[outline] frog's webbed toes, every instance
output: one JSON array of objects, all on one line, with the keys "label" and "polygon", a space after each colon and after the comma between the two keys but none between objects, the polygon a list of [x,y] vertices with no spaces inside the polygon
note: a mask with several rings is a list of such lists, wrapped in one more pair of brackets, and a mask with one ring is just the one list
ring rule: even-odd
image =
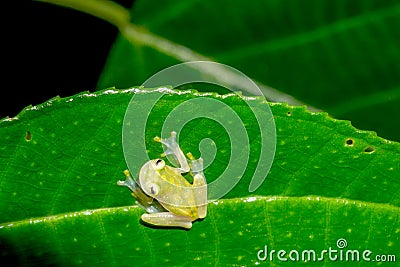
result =
[{"label": "frog's webbed toes", "polygon": [[179,145],[176,140],[176,132],[171,132],[171,136],[168,138],[164,138],[156,137],[155,136],[154,141],[162,143],[166,148],[166,150],[164,154],[167,156],[173,154],[171,155],[175,155],[178,148],[180,150]]},{"label": "frog's webbed toes", "polygon": [[120,186],[124,186],[128,187],[131,191],[135,191],[139,186],[137,184],[132,178],[129,171],[127,170],[124,171],[124,172],[126,179],[123,181],[120,180],[116,183]]},{"label": "frog's webbed toes", "polygon": [[164,152],[161,156],[166,157],[172,164],[181,166],[177,169],[181,172],[187,172],[190,170],[186,159],[176,140],[176,137],[177,133],[173,131],[172,133],[171,131],[171,136],[168,138],[163,138],[155,137],[154,140],[158,142],[161,142],[164,147]]},{"label": "frog's webbed toes", "polygon": [[154,141],[159,142],[167,146],[176,145],[174,144],[178,145],[176,141],[176,132],[172,131],[174,132],[171,132],[171,136],[168,138],[161,138],[157,136],[153,139]]},{"label": "frog's webbed toes", "polygon": [[153,199],[145,194],[138,183],[132,178],[129,171],[125,169],[124,173],[126,177],[125,181],[122,181],[120,180],[116,183],[120,186],[124,186],[128,187],[131,191],[132,192],[132,196],[136,199],[140,199],[140,202],[148,203],[152,203]]},{"label": "frog's webbed toes", "polygon": [[187,155],[190,160],[189,163],[191,167],[192,172],[194,175],[198,174],[202,174],[203,172],[204,167],[203,164],[203,160],[200,156],[200,158],[196,160],[191,154],[192,153],[188,153]]}]

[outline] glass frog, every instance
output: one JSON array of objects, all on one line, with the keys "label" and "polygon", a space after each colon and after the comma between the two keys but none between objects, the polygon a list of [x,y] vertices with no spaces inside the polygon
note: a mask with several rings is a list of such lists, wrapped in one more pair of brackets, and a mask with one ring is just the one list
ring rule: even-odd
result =
[{"label": "glass frog", "polygon": [[[135,202],[149,213],[141,215],[141,219],[148,224],[159,226],[191,228],[193,221],[206,217],[207,209],[207,185],[205,177],[203,173],[203,162],[202,157],[196,160],[191,153],[187,153],[187,159],[176,141],[176,132],[172,132],[170,138],[164,139],[155,136],[154,140],[161,143],[166,148],[164,156],[178,163],[179,167],[176,168],[166,165],[164,160],[160,159],[151,160],[145,163],[141,168],[139,172],[138,179],[133,180],[128,170],[123,171],[126,177],[126,181],[118,181],[118,185],[125,186],[129,188],[132,192],[133,197],[138,201]],[[189,172],[193,178],[193,182],[191,185],[181,174]]]}]

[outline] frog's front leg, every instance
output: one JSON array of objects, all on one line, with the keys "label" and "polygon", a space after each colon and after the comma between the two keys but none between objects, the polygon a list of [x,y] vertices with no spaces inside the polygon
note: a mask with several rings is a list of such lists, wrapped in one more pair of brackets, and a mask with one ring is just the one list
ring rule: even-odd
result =
[{"label": "frog's front leg", "polygon": [[175,160],[176,160],[180,167],[180,168],[177,169],[182,173],[184,173],[189,172],[190,168],[186,159],[185,156],[180,148],[178,143],[176,141],[176,132],[172,131],[170,137],[165,139],[159,137],[155,137],[154,140],[158,142],[160,142],[166,147],[165,156],[167,156],[172,155]]},{"label": "frog's front leg", "polygon": [[141,217],[142,220],[147,223],[153,225],[160,226],[177,227],[181,227],[189,229],[192,227],[192,220],[189,216],[184,216],[176,215],[170,212],[158,212],[160,213],[143,214]]},{"label": "frog's front leg", "polygon": [[150,213],[158,213],[166,210],[158,203],[158,202],[151,197],[147,196],[143,191],[139,185],[135,182],[131,176],[129,171],[125,169],[124,173],[126,178],[125,181],[118,181],[117,184],[121,186],[125,186],[129,188],[132,192],[132,196],[136,199],[136,204],[145,210]]}]

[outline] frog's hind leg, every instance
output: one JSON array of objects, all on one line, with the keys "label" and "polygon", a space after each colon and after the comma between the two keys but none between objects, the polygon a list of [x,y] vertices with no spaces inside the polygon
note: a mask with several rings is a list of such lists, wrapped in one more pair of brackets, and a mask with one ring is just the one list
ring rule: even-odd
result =
[{"label": "frog's hind leg", "polygon": [[166,210],[157,202],[157,201],[150,197],[146,195],[137,182],[133,180],[128,170],[125,170],[124,173],[126,177],[125,181],[118,181],[117,184],[121,186],[125,186],[129,188],[132,192],[132,196],[136,199],[136,204],[149,213],[156,213],[161,212]]},{"label": "frog's hind leg", "polygon": [[141,217],[142,220],[147,223],[153,225],[159,226],[176,227],[181,227],[189,229],[192,227],[192,221],[190,217],[186,216],[182,216],[176,215],[170,212],[159,212],[161,213],[143,214]]},{"label": "frog's hind leg", "polygon": [[179,146],[179,145],[176,141],[176,132],[171,132],[171,136],[168,138],[164,139],[159,137],[155,137],[154,140],[157,142],[161,142],[166,148],[165,152],[164,153],[165,156],[170,159],[169,155],[170,156],[172,155],[174,163],[178,163],[180,167],[178,169],[181,173],[185,173],[190,171],[190,169],[186,158]]},{"label": "frog's hind leg", "polygon": [[193,176],[193,182],[194,194],[196,199],[196,203],[198,203],[199,204],[198,209],[198,217],[201,218],[205,218],[207,213],[207,184],[203,170],[204,166],[203,165],[203,160],[204,159],[200,158],[196,160],[191,153],[186,154],[190,160],[191,169]]}]

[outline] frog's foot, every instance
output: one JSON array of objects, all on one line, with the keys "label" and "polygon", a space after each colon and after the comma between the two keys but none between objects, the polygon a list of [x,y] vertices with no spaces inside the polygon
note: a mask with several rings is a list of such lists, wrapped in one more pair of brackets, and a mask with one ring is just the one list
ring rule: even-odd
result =
[{"label": "frog's foot", "polygon": [[128,170],[125,170],[124,173],[126,177],[125,181],[118,181],[117,184],[121,186],[125,186],[129,188],[132,192],[132,196],[136,199],[136,204],[149,213],[156,213],[161,212],[166,210],[156,201],[152,198],[146,195],[139,185],[133,180]]},{"label": "frog's foot", "polygon": [[132,178],[129,171],[125,169],[124,174],[126,178],[125,181],[122,181],[120,180],[116,183],[120,186],[125,186],[129,188],[132,192],[138,189],[139,187],[135,181]]},{"label": "frog's foot", "polygon": [[165,147],[166,149],[162,156],[166,156],[168,159],[172,159],[169,156],[172,156],[173,160],[173,163],[177,163],[181,167],[177,169],[182,173],[188,172],[190,169],[187,161],[182,151],[179,146],[179,145],[176,141],[176,132],[172,131],[170,137],[165,139],[158,137],[154,137],[154,141],[162,143]]},{"label": "frog's foot", "polygon": [[176,132],[172,131],[174,132],[171,132],[171,136],[168,138],[163,138],[157,137],[159,136],[154,137],[154,141],[162,143],[166,148],[166,150],[164,154],[167,155],[175,154],[176,150],[176,149],[180,149],[179,146],[179,145],[176,141]]},{"label": "frog's foot", "polygon": [[170,212],[158,212],[160,213],[143,214],[141,217],[142,220],[147,223],[153,225],[159,226],[178,227],[182,227],[188,229],[192,228],[192,220],[190,217],[186,216],[182,216],[176,215]]},{"label": "frog's foot", "polygon": [[191,173],[192,171],[193,175],[199,174],[203,174],[203,168],[204,168],[203,164],[203,160],[200,156],[200,158],[196,160],[192,154],[190,152],[186,154],[189,159],[189,164],[191,168]]}]

